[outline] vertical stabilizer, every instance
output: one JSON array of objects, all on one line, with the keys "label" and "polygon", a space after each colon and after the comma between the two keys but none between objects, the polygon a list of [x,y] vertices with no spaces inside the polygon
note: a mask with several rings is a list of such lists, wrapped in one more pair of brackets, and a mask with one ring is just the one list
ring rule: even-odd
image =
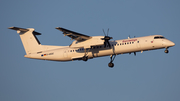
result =
[{"label": "vertical stabilizer", "polygon": [[26,54],[29,54],[37,52],[43,50],[41,48],[41,44],[40,43],[36,36],[37,35],[42,35],[40,33],[36,32],[35,32],[33,28],[24,29],[24,28],[13,27],[9,27],[9,29],[16,30],[17,30],[17,33],[19,33],[21,40],[23,44],[24,48],[26,52]]}]

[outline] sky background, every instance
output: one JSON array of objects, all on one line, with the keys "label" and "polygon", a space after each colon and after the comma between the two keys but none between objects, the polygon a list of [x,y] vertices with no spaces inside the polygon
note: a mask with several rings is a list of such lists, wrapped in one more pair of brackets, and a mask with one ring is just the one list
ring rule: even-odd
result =
[{"label": "sky background", "polygon": [[[180,65],[179,52],[180,48],[179,44],[180,32],[180,0],[1,0],[0,3],[0,60],[0,101],[180,101]],[[60,45],[64,46],[68,45],[72,42],[69,37],[64,37],[62,33],[54,27],[62,27],[84,34],[91,36],[99,36],[104,35],[102,29],[110,29],[109,34],[114,40],[127,38],[130,34],[131,37],[138,37],[152,35],[162,35],[176,44],[174,47],[169,48],[169,53],[165,54],[163,49],[139,53],[136,56],[127,54],[115,56],[114,64],[115,64],[114,68],[109,68],[108,64],[110,60],[109,56],[92,59],[87,61],[59,62],[39,60],[24,58],[25,52],[19,36],[15,31],[7,29],[7,28],[13,26],[27,28],[35,28],[36,31],[42,33],[42,35],[38,37],[42,45]]]}]

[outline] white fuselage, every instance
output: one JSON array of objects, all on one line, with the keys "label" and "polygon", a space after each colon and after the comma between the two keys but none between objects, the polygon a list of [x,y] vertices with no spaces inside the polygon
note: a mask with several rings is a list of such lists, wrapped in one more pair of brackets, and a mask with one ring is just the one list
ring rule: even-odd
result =
[{"label": "white fuselage", "polygon": [[104,56],[115,55],[127,53],[135,52],[158,49],[165,48],[167,48],[175,45],[174,43],[167,39],[163,38],[154,38],[157,36],[161,36],[159,35],[154,35],[150,36],[140,37],[135,38],[131,38],[127,39],[110,41],[111,47],[110,49],[108,46],[104,47],[104,45],[95,46],[91,46],[91,48],[86,48],[86,52],[84,48],[82,48],[67,46],[58,47],[55,49],[50,49],[45,51],[41,51],[39,52],[26,55],[24,56],[28,58],[47,60],[60,61],[65,61],[80,60],[84,55],[88,56],[89,59],[92,58]]}]

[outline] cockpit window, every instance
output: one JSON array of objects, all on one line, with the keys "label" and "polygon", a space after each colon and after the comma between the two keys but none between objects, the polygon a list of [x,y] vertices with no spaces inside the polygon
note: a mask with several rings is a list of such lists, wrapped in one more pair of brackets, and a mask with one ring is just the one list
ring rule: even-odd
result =
[{"label": "cockpit window", "polygon": [[165,39],[165,37],[161,36],[155,36],[154,39]]}]

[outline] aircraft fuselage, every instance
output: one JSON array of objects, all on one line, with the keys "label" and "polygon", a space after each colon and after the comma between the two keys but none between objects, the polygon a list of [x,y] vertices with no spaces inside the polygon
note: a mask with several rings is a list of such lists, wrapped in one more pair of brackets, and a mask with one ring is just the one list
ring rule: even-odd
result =
[{"label": "aircraft fuselage", "polygon": [[113,37],[108,36],[108,31],[106,35],[103,29],[105,36],[90,36],[75,32],[64,28],[59,27],[55,28],[61,31],[62,31],[64,35],[69,37],[73,40],[74,38],[74,40],[70,46],[57,46],[41,45],[40,41],[37,39],[36,35],[41,35],[41,33],[36,32],[35,29],[31,28],[23,29],[25,28],[13,27],[9,27],[9,29],[16,30],[19,34],[24,47],[26,53],[25,57],[35,59],[47,60],[58,61],[66,61],[81,60],[86,61],[89,59],[96,58],[94,57],[110,56],[110,61],[108,65],[111,69],[114,65],[113,61],[116,55],[121,54],[130,53],[134,53],[135,56],[137,52],[141,52],[149,50],[159,49],[163,48],[167,49],[163,52],[168,53],[168,48],[173,46],[176,44],[171,41],[165,38],[161,35],[156,35],[141,37],[118,40],[110,41]]},{"label": "aircraft fuselage", "polygon": [[141,52],[151,50],[164,48],[168,48],[174,46],[175,44],[171,41],[167,39],[160,35],[154,35],[150,36],[140,37],[135,38],[131,38],[127,39],[110,41],[111,48],[107,47],[109,46],[104,47],[104,45],[94,46],[90,47],[92,48],[88,48],[87,47],[86,52],[84,48],[80,48],[65,46],[60,47],[60,48],[49,50],[44,51],[31,54],[25,55],[25,57],[30,58],[46,60],[63,61],[82,60],[82,58],[86,53],[86,55],[88,58],[89,59],[97,57],[115,55],[128,53]]}]

